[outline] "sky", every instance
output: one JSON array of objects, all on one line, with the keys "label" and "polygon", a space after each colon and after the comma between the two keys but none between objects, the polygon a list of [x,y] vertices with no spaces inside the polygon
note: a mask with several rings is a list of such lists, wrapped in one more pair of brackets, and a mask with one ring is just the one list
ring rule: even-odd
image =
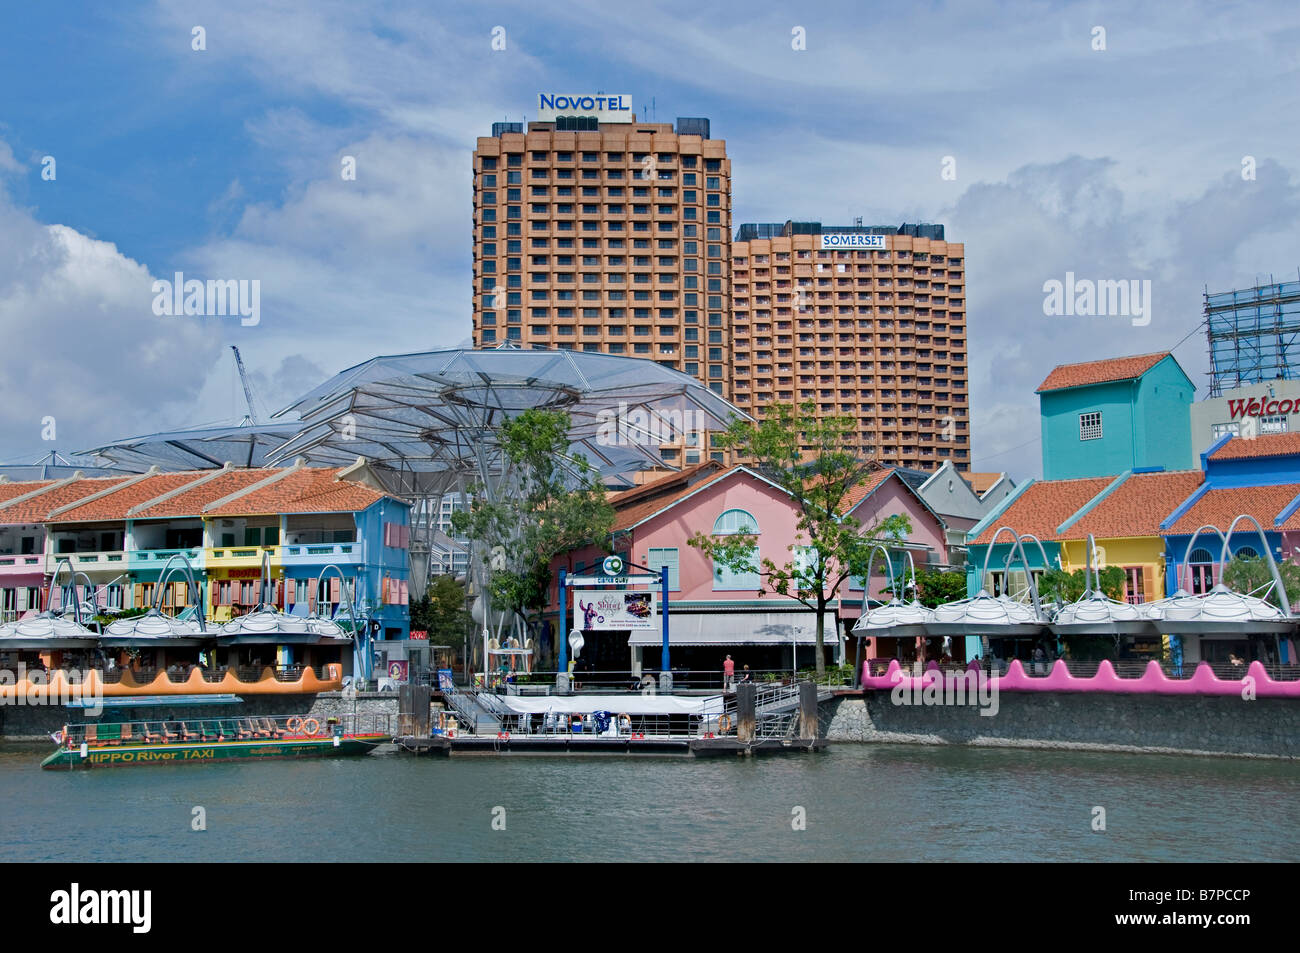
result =
[{"label": "sky", "polygon": [[[1036,388],[1055,364],[1172,349],[1203,397],[1208,381],[1201,294],[1298,276],[1300,253],[1300,4],[951,3],[469,3],[224,0],[125,4],[10,5],[0,37],[0,461],[24,462],[141,433],[242,418],[246,407],[228,346],[240,347],[260,411],[279,409],[329,376],[370,356],[468,343],[470,333],[472,150],[494,121],[534,119],[538,92],[628,92],[641,119],[707,116],[733,162],[733,222],[940,222],[966,249],[973,469],[1007,471],[1017,480],[1041,475]],[[154,280],[259,280],[260,318],[156,314]],[[1046,315],[1044,284],[1077,279],[1151,282],[1149,315]],[[355,159],[355,180],[340,174],[346,156]]]}]

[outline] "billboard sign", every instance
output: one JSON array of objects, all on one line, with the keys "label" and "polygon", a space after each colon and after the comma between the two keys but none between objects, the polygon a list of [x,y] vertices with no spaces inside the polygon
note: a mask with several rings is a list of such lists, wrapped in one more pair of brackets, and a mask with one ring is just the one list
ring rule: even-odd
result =
[{"label": "billboard sign", "polygon": [[582,629],[596,631],[647,630],[656,628],[655,614],[656,594],[652,591],[593,591],[577,593],[575,616],[575,621]]}]

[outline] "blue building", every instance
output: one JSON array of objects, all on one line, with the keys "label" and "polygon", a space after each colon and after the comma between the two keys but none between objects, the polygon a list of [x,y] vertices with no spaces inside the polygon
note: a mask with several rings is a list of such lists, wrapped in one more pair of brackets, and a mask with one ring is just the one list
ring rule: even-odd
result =
[{"label": "blue building", "polygon": [[1162,467],[1168,470],[1183,470],[1192,458],[1190,420],[1190,408],[1196,387],[1169,352],[1057,366],[1039,387],[1044,480],[1057,480],[1117,475],[1126,471]]}]

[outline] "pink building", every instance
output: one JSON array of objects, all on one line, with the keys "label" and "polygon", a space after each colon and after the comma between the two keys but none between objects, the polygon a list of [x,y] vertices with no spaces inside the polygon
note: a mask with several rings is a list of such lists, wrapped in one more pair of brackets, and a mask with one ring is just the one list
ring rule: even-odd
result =
[{"label": "pink building", "polygon": [[[720,672],[726,655],[731,655],[740,673],[746,664],[754,671],[783,670],[815,664],[816,614],[792,599],[764,591],[758,568],[763,557],[781,566],[789,561],[797,533],[798,511],[783,489],[747,466],[726,467],[711,461],[611,497],[617,512],[613,550],[638,567],[668,568],[670,641],[674,669]],[[914,549],[917,565],[946,562],[944,524],[891,469],[877,474],[855,494],[853,515],[869,526],[881,517],[902,511],[911,518],[913,534],[893,547],[897,565],[901,548]],[[657,616],[655,625],[641,630],[585,630],[582,657],[593,671],[621,671],[658,668],[662,635]],[[747,532],[758,537],[753,571],[738,573],[719,567],[688,540],[698,532],[708,535]],[[846,661],[843,616],[850,626],[860,610],[862,587],[845,589],[845,605],[834,599],[827,610],[823,630],[829,661]],[[595,574],[609,549],[594,547],[573,553],[552,567],[570,576]],[[574,625],[572,599],[567,624]]]}]

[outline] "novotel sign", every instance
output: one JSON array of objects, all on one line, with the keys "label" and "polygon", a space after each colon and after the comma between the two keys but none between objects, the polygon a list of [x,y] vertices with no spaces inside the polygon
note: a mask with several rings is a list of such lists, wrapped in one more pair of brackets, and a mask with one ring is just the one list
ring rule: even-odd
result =
[{"label": "novotel sign", "polygon": [[855,233],[820,233],[820,249],[887,249],[886,235]]},{"label": "novotel sign", "polygon": [[591,116],[602,122],[633,122],[631,94],[572,95],[539,93],[538,99],[539,121],[552,121],[561,116]]}]

